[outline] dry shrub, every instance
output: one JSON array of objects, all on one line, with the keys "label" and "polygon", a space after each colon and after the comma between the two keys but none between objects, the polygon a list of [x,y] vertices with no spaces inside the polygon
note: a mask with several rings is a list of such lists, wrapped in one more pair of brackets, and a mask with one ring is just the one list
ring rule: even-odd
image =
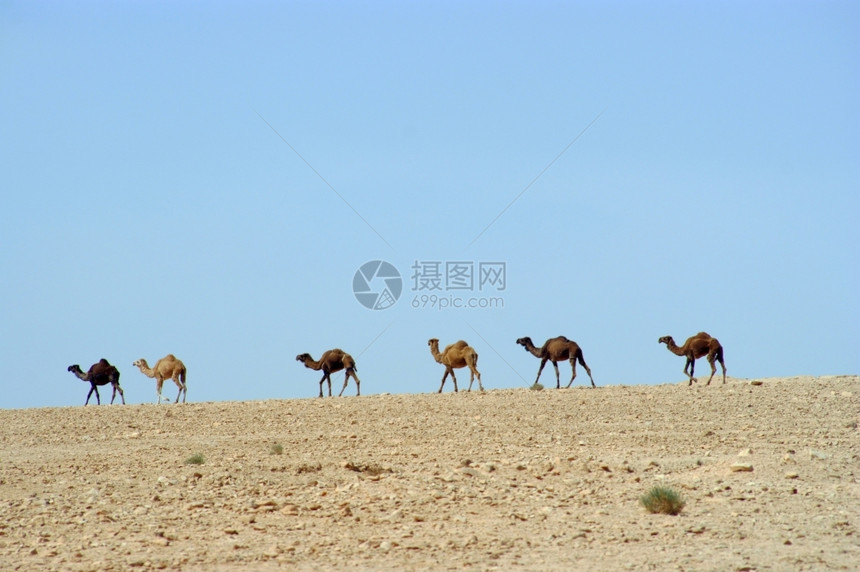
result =
[{"label": "dry shrub", "polygon": [[640,502],[648,512],[657,514],[678,515],[685,506],[685,502],[679,493],[669,488],[657,486],[653,488],[646,494],[640,497]]}]

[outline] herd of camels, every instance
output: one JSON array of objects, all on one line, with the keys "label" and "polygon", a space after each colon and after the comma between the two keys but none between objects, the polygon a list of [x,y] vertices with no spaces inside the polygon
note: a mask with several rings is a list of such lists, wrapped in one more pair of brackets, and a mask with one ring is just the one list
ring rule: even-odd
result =
[{"label": "herd of camels", "polygon": [[[576,377],[576,361],[587,371],[592,387],[596,387],[589,367],[586,363],[581,349],[577,343],[563,336],[549,339],[539,348],[534,345],[530,337],[519,338],[515,342],[541,361],[534,384],[537,385],[544,367],[549,360],[554,366],[557,382],[557,389],[561,389],[558,362],[567,360],[571,363],[572,375],[566,388],[570,387]],[[710,384],[716,372],[716,362],[720,362],[724,385],[726,377],[723,348],[717,339],[704,332],[700,332],[687,339],[683,346],[678,347],[671,336],[660,337],[657,343],[664,343],[669,351],[676,355],[685,357],[684,374],[688,376],[690,385],[695,382],[694,371],[695,360],[705,356],[711,367],[711,374],[706,385]],[[466,367],[470,370],[469,392],[477,377],[479,391],[483,391],[480,374],[477,368],[478,354],[467,342],[460,340],[447,346],[440,352],[438,339],[432,338],[427,342],[434,360],[445,367],[438,393],[442,392],[447,376],[451,376],[455,393],[459,390],[454,370]],[[332,397],[331,374],[345,369],[344,383],[338,395],[342,395],[351,377],[355,380],[356,395],[360,395],[360,381],[356,373],[357,369],[353,357],[339,348],[325,351],[319,360],[314,360],[309,353],[300,354],[295,359],[310,369],[324,372],[319,384],[320,388],[319,397],[323,397],[323,383],[327,381],[328,395]],[[179,389],[176,402],[181,398],[184,404],[187,393],[185,365],[171,353],[156,362],[155,368],[150,368],[145,359],[139,359],[132,364],[148,377],[156,379],[157,402],[171,400],[161,394],[164,380],[172,379]],[[69,366],[68,371],[74,373],[78,378],[91,384],[85,405],[89,403],[91,395],[95,393],[99,405],[100,399],[97,387],[111,384],[113,390],[111,405],[118,392],[124,405],[124,392],[119,384],[120,372],[104,358],[84,373],[78,364]]]}]

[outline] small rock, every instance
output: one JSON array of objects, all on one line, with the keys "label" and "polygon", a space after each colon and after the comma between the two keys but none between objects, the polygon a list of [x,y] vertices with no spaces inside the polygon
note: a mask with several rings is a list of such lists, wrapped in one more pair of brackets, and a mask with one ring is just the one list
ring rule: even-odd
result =
[{"label": "small rock", "polygon": [[286,504],[281,510],[280,512],[285,515],[290,516],[295,516],[299,514],[299,510],[297,505],[293,504]]},{"label": "small rock", "polygon": [[746,448],[748,449],[741,450],[738,454],[739,457],[746,457],[752,455],[752,451],[750,448]]},{"label": "small rock", "polygon": [[785,473],[785,478],[788,479],[796,479],[799,477],[798,473],[794,472],[789,472]]},{"label": "small rock", "polygon": [[747,463],[735,463],[730,466],[730,470],[733,472],[751,472],[754,470],[752,465]]},{"label": "small rock", "polygon": [[755,386],[759,386],[763,385],[763,381],[759,380],[752,380],[749,384]]}]

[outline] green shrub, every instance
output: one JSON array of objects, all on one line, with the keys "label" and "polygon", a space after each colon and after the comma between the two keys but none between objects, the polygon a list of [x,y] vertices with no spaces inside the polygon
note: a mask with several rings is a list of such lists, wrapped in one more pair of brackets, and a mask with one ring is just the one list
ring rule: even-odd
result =
[{"label": "green shrub", "polygon": [[283,454],[284,449],[282,445],[278,443],[276,443],[270,446],[270,453],[274,455],[279,455]]},{"label": "green shrub", "polygon": [[539,391],[544,389],[544,387],[543,385],[536,382],[531,387],[530,385],[530,389],[535,391]]},{"label": "green shrub", "polygon": [[200,453],[196,453],[185,460],[185,464],[199,465],[205,463],[205,457]]},{"label": "green shrub", "polygon": [[679,493],[669,488],[657,486],[653,488],[646,494],[640,497],[640,502],[648,512],[655,513],[673,515],[678,515],[685,506],[685,502]]}]

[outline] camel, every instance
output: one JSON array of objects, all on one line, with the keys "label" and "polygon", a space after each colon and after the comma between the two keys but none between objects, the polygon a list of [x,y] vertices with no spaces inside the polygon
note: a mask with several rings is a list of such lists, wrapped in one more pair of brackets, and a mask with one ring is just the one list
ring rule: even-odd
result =
[{"label": "camel", "polygon": [[677,355],[687,357],[683,372],[689,377],[689,385],[698,380],[693,376],[695,360],[706,355],[712,370],[711,375],[705,385],[709,385],[716,372],[715,361],[719,361],[722,367],[723,383],[726,383],[726,367],[724,361],[724,351],[719,341],[705,332],[700,332],[688,338],[682,347],[678,347],[671,336],[666,336],[659,338],[658,343],[665,343],[669,351]]},{"label": "camel", "polygon": [[438,393],[441,393],[448,375],[452,377],[455,392],[458,391],[457,381],[453,369],[467,367],[470,369],[470,383],[468,391],[470,391],[476,376],[477,378],[480,391],[484,391],[481,381],[481,376],[477,369],[478,353],[464,341],[460,340],[446,347],[443,352],[439,353],[439,340],[435,338],[428,341],[431,353],[435,361],[446,367]]},{"label": "camel", "polygon": [[103,358],[91,367],[86,374],[82,371],[79,365],[75,364],[68,367],[67,371],[74,373],[78,378],[91,384],[91,388],[88,393],[85,405],[87,405],[92,394],[95,393],[97,398],[97,402],[100,406],[100,398],[97,386],[111,384],[113,388],[111,403],[112,405],[118,391],[123,404],[125,404],[123,391],[119,384],[120,373],[115,366],[109,364],[107,360]]},{"label": "camel", "polygon": [[150,368],[146,360],[142,358],[134,362],[133,365],[139,368],[141,372],[148,377],[156,379],[157,404],[160,404],[162,399],[169,403],[170,399],[162,395],[162,390],[163,384],[166,379],[172,379],[179,389],[176,400],[177,404],[181,395],[184,404],[187,395],[186,378],[187,370],[182,361],[178,359],[171,353],[157,361],[155,368]]},{"label": "camel", "polygon": [[319,361],[315,361],[308,353],[304,353],[297,356],[296,360],[302,362],[307,368],[319,371],[323,370],[323,376],[319,382],[320,388],[320,392],[319,397],[323,398],[323,382],[328,381],[328,396],[332,397],[331,384],[331,374],[345,369],[346,373],[343,387],[338,395],[340,397],[347,386],[350,376],[355,379],[357,390],[357,396],[360,396],[360,381],[356,373],[357,369],[355,362],[351,355],[338,348],[334,348],[323,353]]},{"label": "camel", "polygon": [[577,359],[585,369],[590,378],[592,387],[596,387],[590,369],[584,360],[583,352],[577,343],[562,336],[547,340],[541,348],[537,348],[533,343],[530,337],[517,338],[516,343],[523,346],[526,351],[541,359],[541,361],[535,382],[536,385],[548,360],[553,363],[557,380],[557,389],[560,389],[560,376],[557,361],[569,360],[572,368],[572,376],[566,388],[571,386],[576,376],[576,363]]}]

